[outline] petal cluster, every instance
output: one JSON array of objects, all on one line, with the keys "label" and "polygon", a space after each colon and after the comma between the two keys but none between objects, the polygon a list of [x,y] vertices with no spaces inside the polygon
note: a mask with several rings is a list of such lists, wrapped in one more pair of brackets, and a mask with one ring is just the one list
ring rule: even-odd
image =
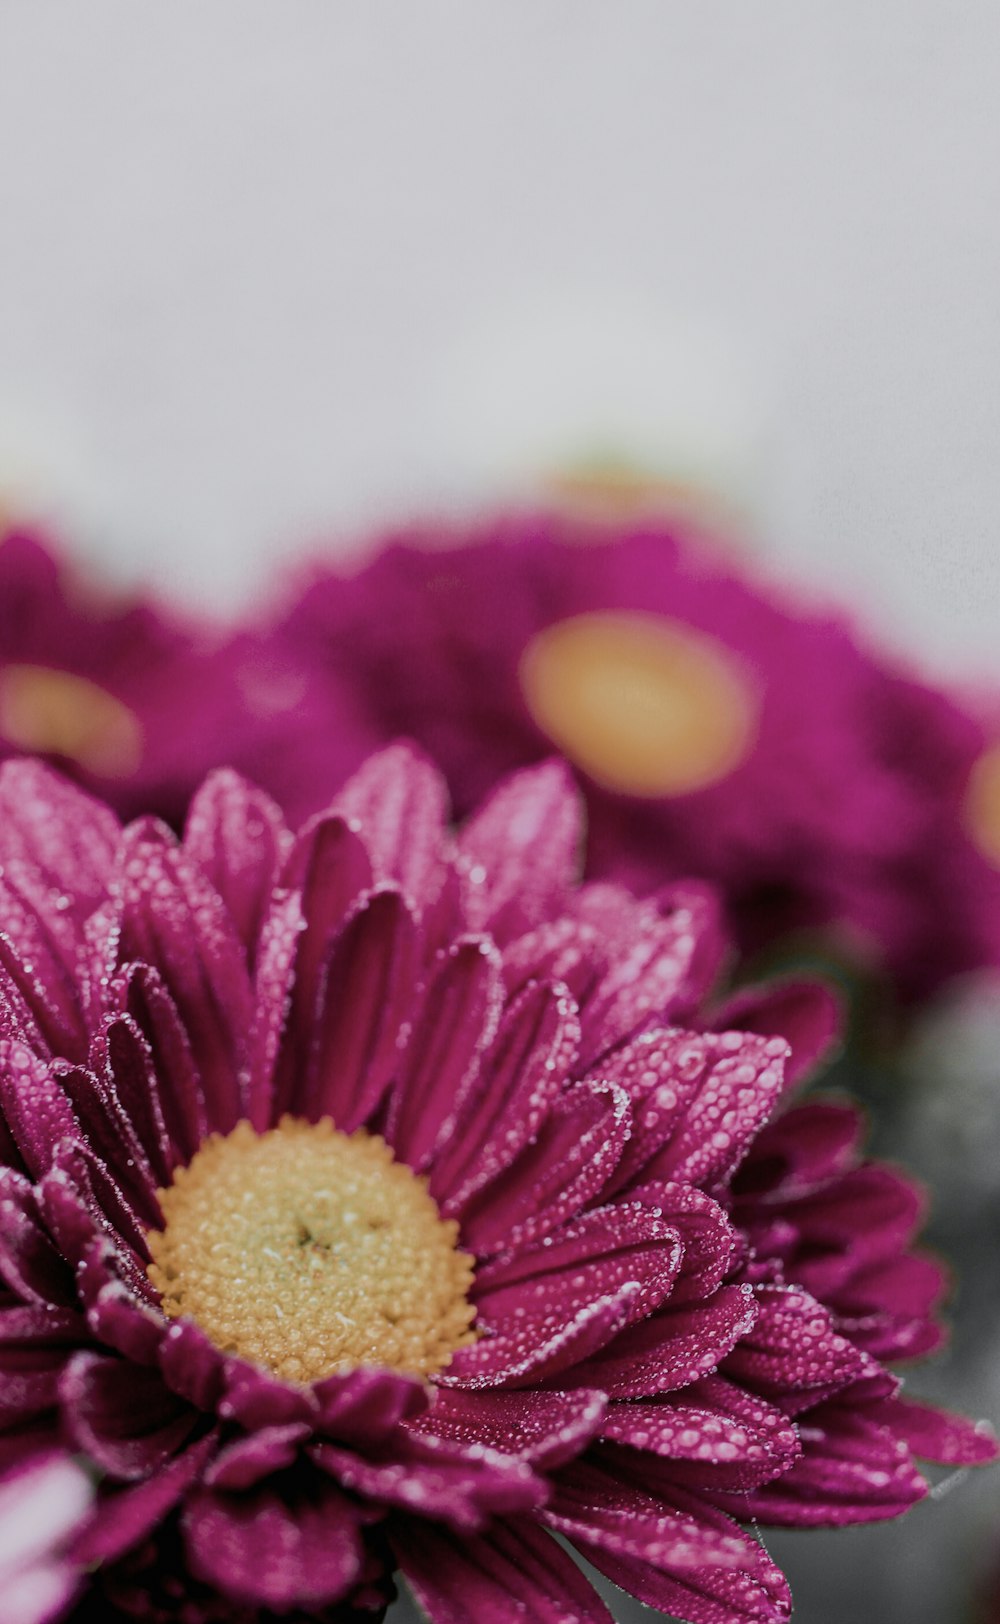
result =
[{"label": "petal cluster", "polygon": [[[789,931],[835,925],[854,956],[886,973],[904,998],[921,998],[954,974],[997,961],[1000,875],[969,835],[969,774],[985,746],[982,728],[958,704],[867,651],[847,624],[752,585],[725,560],[650,521],[619,531],[566,516],[516,516],[464,529],[417,527],[389,540],[371,564],[350,578],[318,571],[290,612],[289,627],[296,649],[335,684],[348,681],[383,737],[412,736],[443,766],[459,812],[469,812],[504,774],[560,749],[574,760],[588,800],[590,872],[644,889],[671,875],[699,874],[719,884],[743,947],[756,948]],[[649,716],[659,697],[664,701],[662,751]]]},{"label": "petal cluster", "polygon": [[[712,896],[684,884],[641,902],[613,883],[580,885],[581,810],[564,768],[550,764],[508,780],[455,836],[440,776],[406,747],[372,758],[329,808],[292,835],[272,802],[227,770],[210,777],[194,799],[182,841],[148,817],[121,829],[112,812],[34,762],[0,769],[0,1435],[19,1449],[38,1433],[62,1437],[98,1481],[94,1507],[71,1537],[54,1530],[85,1618],[348,1621],[381,1616],[400,1572],[436,1624],[498,1624],[512,1615],[594,1624],[611,1616],[565,1551],[564,1540],[631,1595],[695,1624],[784,1620],[791,1606],[784,1578],[740,1521],[846,1522],[896,1514],[927,1491],[913,1455],[963,1462],[990,1458],[993,1442],[969,1424],[907,1402],[882,1363],[932,1344],[939,1272],[908,1249],[918,1210],[908,1184],[858,1158],[852,1117],[839,1106],[782,1106],[788,1083],[813,1063],[832,1026],[828,996],[807,986],[777,988],[716,1009],[710,995],[724,946]],[[285,1117],[378,1133],[426,1187],[474,1260],[475,1337],[429,1382],[371,1363],[296,1385],[217,1346],[193,1320],[166,1316],[150,1278],[148,1233],[162,1224],[159,1194],[211,1134],[269,1130]]]}]

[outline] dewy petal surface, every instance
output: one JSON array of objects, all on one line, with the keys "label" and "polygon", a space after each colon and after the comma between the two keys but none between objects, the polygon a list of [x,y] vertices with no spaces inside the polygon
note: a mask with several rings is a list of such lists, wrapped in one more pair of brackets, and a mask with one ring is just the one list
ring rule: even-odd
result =
[{"label": "dewy petal surface", "polygon": [[[855,1113],[845,1102],[787,1102],[788,1071],[810,1069],[830,1038],[831,1002],[810,988],[748,990],[720,1009],[712,985],[727,958],[719,904],[703,884],[678,883],[639,901],[618,881],[578,885],[580,814],[564,767],[546,764],[503,785],[468,830],[451,829],[440,775],[403,745],[375,761],[295,834],[261,792],[223,771],[198,792],[182,840],[147,818],[121,832],[110,813],[37,766],[1,772],[12,814],[0,827],[0,867],[10,882],[0,1000],[0,1468],[69,1442],[93,1480],[85,1517],[10,1579],[49,1585],[46,1624],[76,1607],[209,1621],[287,1616],[322,1624],[380,1614],[400,1571],[437,1624],[523,1618],[607,1624],[608,1612],[553,1532],[638,1598],[697,1624],[775,1624],[788,1616],[788,1590],[762,1548],[733,1517],[804,1526],[894,1517],[927,1491],[914,1454],[970,1465],[996,1452],[987,1431],[897,1395],[897,1381],[879,1362],[933,1345],[942,1271],[910,1248],[923,1203],[903,1176],[864,1161]],[[213,1297],[281,1335],[281,1361],[184,1295],[188,1254],[165,1241],[188,1191],[195,1214],[195,1259]],[[379,1270],[402,1179],[430,1227],[407,1221],[406,1285]],[[455,1274],[453,1338],[423,1279],[434,1232]],[[342,1333],[355,1277],[387,1287],[359,1345]],[[414,1291],[436,1352],[417,1366],[392,1354],[415,1331]],[[321,1274],[339,1340],[328,1358],[313,1294]],[[336,1174],[332,1145],[363,1159],[370,1185]],[[306,1282],[304,1315],[289,1312],[289,1271]],[[269,1184],[258,1160],[282,1150]]]}]

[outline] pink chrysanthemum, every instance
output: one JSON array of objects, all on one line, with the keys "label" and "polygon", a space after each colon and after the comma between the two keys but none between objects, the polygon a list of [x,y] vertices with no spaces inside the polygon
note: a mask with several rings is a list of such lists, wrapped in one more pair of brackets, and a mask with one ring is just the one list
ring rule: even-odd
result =
[{"label": "pink chrysanthemum", "polygon": [[[670,876],[698,873],[720,884],[743,947],[756,948],[788,930],[834,924],[847,931],[846,946],[888,974],[904,998],[923,996],[954,974],[997,961],[1000,877],[968,834],[967,780],[984,743],[982,729],[953,702],[865,652],[847,625],[764,594],[703,549],[686,548],[653,521],[618,534],[566,517],[515,517],[462,532],[429,529],[408,531],[353,579],[319,572],[289,617],[297,651],[358,694],[383,738],[411,735],[442,765],[459,812],[469,811],[503,774],[559,750],[576,764],[588,799],[590,872],[645,888]],[[986,851],[1000,850],[993,826],[982,831]],[[984,815],[1000,822],[1000,792]]]},{"label": "pink chrysanthemum", "polygon": [[149,818],[121,831],[112,813],[33,761],[0,769],[0,1138],[4,1221],[0,1237],[0,1414],[13,1442],[57,1425],[100,1480],[95,1510],[69,1549],[83,1588],[72,1618],[253,1624],[287,1614],[328,1623],[380,1616],[399,1569],[435,1624],[504,1624],[512,1616],[595,1624],[611,1616],[553,1535],[562,1536],[626,1591],[695,1624],[783,1620],[790,1605],[784,1578],[738,1521],[843,1522],[898,1514],[927,1491],[911,1452],[955,1462],[989,1458],[993,1443],[970,1424],[903,1401],[880,1360],[927,1347],[940,1272],[907,1251],[917,1206],[900,1177],[856,1161],[853,1117],[841,1107],[806,1104],[773,1116],[785,1089],[830,1039],[830,1000],[807,986],[783,987],[705,1012],[722,946],[710,897],[690,887],[641,903],[613,885],[576,886],[581,811],[562,767],[545,766],[508,781],[456,838],[448,830],[440,777],[404,747],[370,761],[332,807],[291,837],[268,798],[223,771],[197,794],[182,843]]},{"label": "pink chrysanthemum", "polygon": [[320,760],[327,792],[342,781],[366,753],[366,743],[347,699],[309,685],[290,649],[265,636],[231,637],[139,598],[111,596],[73,570],[33,534],[15,530],[0,539],[0,758],[30,752],[52,761],[127,817],[151,811],[179,827],[195,788],[210,769],[223,763],[251,763],[258,782],[280,786],[284,803],[294,812],[317,805],[314,781]]}]

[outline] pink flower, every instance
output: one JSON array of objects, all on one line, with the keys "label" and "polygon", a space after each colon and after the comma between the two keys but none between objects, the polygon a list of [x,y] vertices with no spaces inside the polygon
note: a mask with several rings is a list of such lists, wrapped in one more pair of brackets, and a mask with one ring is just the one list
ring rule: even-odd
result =
[{"label": "pink flower", "polygon": [[626,1591],[695,1624],[784,1620],[791,1606],[783,1576],[736,1519],[838,1523],[895,1515],[927,1491],[912,1455],[965,1463],[993,1457],[993,1441],[967,1422],[909,1403],[880,1361],[929,1346],[940,1273],[908,1250],[916,1203],[903,1179],[857,1160],[853,1119],[842,1108],[808,1104],[780,1111],[784,1091],[828,1045],[834,1024],[829,996],[808,985],[779,986],[715,1010],[707,1002],[723,948],[711,895],[690,885],[638,902],[614,884],[577,886],[581,810],[562,767],[550,764],[508,780],[455,837],[437,772],[402,747],[370,760],[329,810],[291,836],[272,802],[228,771],[211,776],[194,800],[182,843],[149,818],[121,830],[113,813],[33,761],[0,770],[0,1200],[0,1404],[10,1439],[56,1424],[101,1479],[95,1509],[70,1547],[93,1616],[249,1624],[287,1613],[328,1623],[381,1615],[398,1570],[436,1623],[610,1618],[553,1533],[562,1536]]},{"label": "pink flower", "polygon": [[[291,812],[312,811],[366,753],[367,740],[345,699],[335,704],[332,688],[311,687],[291,649],[266,635],[232,636],[136,597],[114,597],[73,571],[34,535],[15,531],[0,539],[0,758],[29,751],[51,760],[126,816],[152,811],[179,827],[193,792],[208,770],[222,763],[251,763],[259,781],[275,785]],[[319,762],[325,784],[318,800],[314,786]]]},{"label": "pink flower", "polygon": [[[1000,877],[967,834],[966,782],[985,741],[979,726],[952,701],[866,651],[845,621],[817,615],[754,586],[705,549],[686,548],[653,520],[616,534],[577,518],[520,516],[459,532],[429,527],[405,533],[353,579],[318,572],[288,619],[298,653],[356,694],[381,737],[412,736],[442,765],[459,812],[468,812],[503,774],[560,749],[576,766],[587,798],[590,871],[643,888],[683,874],[701,874],[720,885],[742,946],[754,949],[789,931],[834,925],[852,954],[889,975],[904,999],[925,996],[953,975],[999,961]],[[995,828],[983,843],[1000,851]]]}]

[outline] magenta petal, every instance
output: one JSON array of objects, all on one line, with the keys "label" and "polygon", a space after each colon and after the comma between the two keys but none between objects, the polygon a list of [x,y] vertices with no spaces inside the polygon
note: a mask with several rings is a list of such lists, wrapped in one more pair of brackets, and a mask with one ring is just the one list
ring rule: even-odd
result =
[{"label": "magenta petal", "polygon": [[396,1523],[392,1539],[399,1565],[424,1614],[434,1624],[509,1624],[517,1617],[536,1624],[613,1624],[612,1616],[570,1557],[543,1531],[525,1519],[507,1520],[483,1537],[457,1537],[446,1530],[417,1522]]},{"label": "magenta petal", "polygon": [[913,1462],[907,1445],[877,1419],[877,1406],[868,1411],[841,1406],[834,1401],[807,1412],[798,1423],[803,1452],[782,1477],[733,1501],[736,1515],[757,1517],[773,1525],[798,1527],[837,1526],[895,1518],[925,1496],[929,1488]]},{"label": "magenta petal", "polygon": [[199,1410],[211,1412],[218,1402],[223,1389],[225,1358],[194,1322],[182,1319],[171,1323],[159,1346],[158,1363],[163,1379],[173,1392]]},{"label": "magenta petal", "polygon": [[209,1131],[208,1107],[203,1086],[190,1041],[177,1008],[158,973],[147,965],[125,967],[120,979],[124,982],[128,1018],[143,1042],[136,1047],[129,1027],[119,1030],[113,1059],[116,1070],[127,1066],[132,1073],[127,1086],[134,1091],[148,1088],[150,1097],[157,1100],[172,1147],[180,1160],[188,1163]]},{"label": "magenta petal", "polygon": [[390,1106],[386,1136],[397,1157],[418,1172],[424,1170],[436,1146],[450,1138],[455,1130],[457,1113],[496,1033],[502,1006],[502,983],[499,955],[488,937],[462,937],[448,949],[435,968],[413,1034],[409,1039]]},{"label": "magenta petal", "polygon": [[383,1442],[403,1421],[413,1421],[425,1412],[430,1402],[431,1391],[422,1381],[389,1370],[361,1368],[346,1374],[330,1376],[313,1387],[312,1396],[318,1408],[315,1429],[318,1434],[345,1443],[359,1445]]},{"label": "magenta petal", "polygon": [[505,780],[461,831],[458,844],[468,879],[467,914],[473,929],[487,929],[502,944],[561,910],[582,863],[583,803],[564,762],[553,761],[518,773]]},{"label": "magenta petal", "polygon": [[663,1079],[636,1110],[637,1130],[633,1160],[645,1157],[635,1168],[635,1179],[683,1182],[713,1191],[732,1175],[783,1087],[783,1064],[788,1048],[782,1041],[730,1033],[718,1035],[679,1032],[659,1034],[649,1064]]},{"label": "magenta petal", "polygon": [[80,1126],[80,1135],[101,1159],[116,1182],[127,1194],[132,1207],[151,1228],[161,1221],[156,1180],[130,1121],[106,1080],[84,1066],[65,1066],[58,1061],[53,1064],[53,1072],[71,1105]]},{"label": "magenta petal", "polygon": [[603,1192],[632,1130],[628,1099],[619,1087],[586,1081],[569,1087],[557,1098],[533,1140],[509,1164],[499,1167],[493,1180],[479,1189],[462,1209],[443,1202],[444,1212],[460,1211],[463,1241],[481,1258],[504,1249],[520,1250],[569,1220]]},{"label": "magenta petal", "polygon": [[293,1464],[299,1452],[299,1447],[311,1434],[309,1423],[299,1422],[277,1427],[266,1427],[237,1439],[223,1447],[215,1457],[204,1477],[205,1486],[226,1490],[242,1490],[256,1485],[260,1480]]},{"label": "magenta petal", "polygon": [[212,772],[193,796],[185,825],[183,848],[198,864],[225,903],[252,963],[263,915],[290,837],[278,807],[267,795],[227,768]]},{"label": "magenta petal", "polygon": [[845,1013],[842,1000],[830,983],[806,978],[785,980],[740,990],[714,1012],[711,1024],[715,1031],[736,1030],[781,1038],[790,1045],[791,1053],[785,1067],[785,1088],[792,1089],[820,1067],[833,1062],[843,1032]]},{"label": "magenta petal", "polygon": [[453,1136],[436,1160],[430,1174],[430,1190],[448,1212],[459,1211],[466,1200],[501,1170],[535,1135],[566,1082],[578,1049],[579,1029],[576,1007],[563,988],[532,982],[505,1011],[495,1041],[460,1112]]},{"label": "magenta petal", "polygon": [[650,1452],[670,1462],[671,1475],[678,1484],[707,1491],[748,1489],[770,1480],[785,1471],[800,1451],[794,1427],[781,1411],[715,1376],[686,1388],[680,1396],[654,1402],[612,1403],[602,1429],[602,1436],[638,1451]]},{"label": "magenta petal", "polygon": [[51,1164],[53,1146],[61,1139],[79,1137],[79,1125],[65,1094],[48,1066],[23,1043],[2,1038],[0,1042],[0,1104],[14,1140],[29,1170],[36,1179],[40,1178]]},{"label": "magenta petal", "polygon": [[176,844],[168,830],[147,819],[131,826],[123,836],[121,863],[121,929],[118,956],[120,966],[136,960],[156,968],[176,1006],[190,1043],[207,1101],[211,1129],[227,1132],[246,1110],[239,1083],[247,1062],[253,1003],[244,950],[224,904],[198,866]]},{"label": "magenta petal", "polygon": [[652,1024],[662,1025],[686,1009],[698,946],[693,917],[685,908],[664,919],[651,906],[636,904],[624,894],[617,900],[617,929],[628,931],[606,974],[583,1008],[584,1041],[583,1061],[590,1066]]},{"label": "magenta petal", "polygon": [[652,1208],[680,1234],[683,1250],[682,1266],[671,1295],[671,1306],[709,1297],[716,1291],[733,1267],[742,1243],[739,1235],[718,1203],[698,1189],[682,1184],[642,1184],[629,1190],[628,1199]]},{"label": "magenta petal", "polygon": [[10,1168],[0,1167],[0,1279],[26,1302],[68,1306],[73,1300],[73,1277],[39,1222],[31,1182]]},{"label": "magenta petal", "polygon": [[334,806],[344,817],[356,821],[378,878],[396,882],[414,903],[426,895],[442,857],[448,806],[447,791],[441,774],[411,745],[396,744],[369,759],[338,793]]},{"label": "magenta petal", "polygon": [[198,1414],[168,1390],[156,1371],[96,1353],[80,1352],[67,1364],[59,1387],[65,1419],[74,1443],[98,1466],[115,1478],[129,1480],[144,1478],[163,1466],[190,1434],[198,1420]]},{"label": "magenta petal", "polygon": [[528,1379],[535,1381],[587,1358],[625,1327],[644,1318],[668,1294],[681,1257],[676,1234],[647,1210],[622,1206],[593,1211],[535,1247],[484,1266],[474,1286],[481,1340],[459,1350],[438,1382],[448,1386],[517,1385]]},{"label": "magenta petal", "polygon": [[843,1175],[852,1167],[863,1128],[862,1112],[850,1102],[812,1099],[788,1109],[766,1123],[753,1143],[735,1181],[738,1202],[742,1203],[741,1214],[749,1223],[766,1219],[772,1208],[819,1188],[825,1180]]},{"label": "magenta petal", "polygon": [[692,1302],[676,1308],[669,1306],[629,1327],[593,1357],[588,1359],[562,1379],[602,1389],[617,1399],[641,1398],[677,1389],[713,1372],[721,1360],[750,1332],[759,1311],[750,1286],[724,1286],[703,1302]]},{"label": "magenta petal", "polygon": [[57,1401],[60,1375],[70,1351],[87,1339],[86,1326],[78,1316],[67,1311],[40,1306],[0,1308],[0,1430],[24,1424],[52,1407]]},{"label": "magenta petal", "polygon": [[247,1494],[226,1494],[208,1489],[194,1492],[183,1511],[182,1525],[190,1566],[195,1576],[236,1602],[280,1611],[331,1604],[345,1594],[360,1574],[363,1551],[357,1509],[328,1481],[318,1476],[309,1494],[290,1504],[266,1487]]},{"label": "magenta petal", "polygon": [[995,1460],[998,1453],[997,1439],[991,1427],[985,1422],[975,1423],[938,1407],[896,1397],[892,1397],[880,1402],[873,1410],[874,1417],[897,1437],[903,1439],[916,1456],[944,1465],[965,1466],[981,1464]]},{"label": "magenta petal", "polygon": [[782,1402],[787,1411],[792,1397],[835,1390],[865,1370],[864,1356],[844,1337],[837,1333],[828,1310],[799,1288],[761,1287],[755,1292],[758,1312],[754,1326],[730,1355],[723,1373]]},{"label": "magenta petal", "polygon": [[156,1363],[164,1339],[169,1333],[169,1323],[158,1308],[135,1296],[121,1276],[118,1252],[101,1236],[92,1241],[77,1268],[77,1287],[90,1330],[95,1338],[137,1364],[152,1365]]},{"label": "magenta petal", "polygon": [[43,1050],[80,1059],[86,1051],[86,1038],[79,980],[81,939],[77,922],[53,905],[53,894],[34,870],[13,867],[0,871],[0,971],[9,994],[22,1006]]},{"label": "magenta petal", "polygon": [[118,821],[109,809],[74,786],[69,780],[33,759],[6,761],[0,770],[0,863],[22,862],[43,874],[53,891],[69,894],[81,918],[86,916],[104,895],[110,878],[120,833]]},{"label": "magenta petal", "polygon": [[567,1391],[521,1390],[474,1391],[438,1388],[432,1408],[416,1422],[413,1430],[472,1446],[479,1444],[517,1456],[549,1470],[578,1455],[597,1434],[608,1403],[602,1392],[585,1389]]},{"label": "magenta petal", "polygon": [[169,1183],[179,1155],[168,1133],[150,1046],[130,1015],[120,1014],[108,1021],[103,1032],[93,1041],[90,1060],[106,1081],[139,1142],[157,1187],[164,1187]]},{"label": "magenta petal", "polygon": [[729,1568],[710,1565],[671,1573],[634,1556],[616,1554],[579,1539],[575,1542],[582,1555],[622,1590],[649,1606],[691,1624],[782,1624],[791,1616],[792,1600],[785,1576],[772,1563],[763,1573],[753,1577]]},{"label": "magenta petal", "polygon": [[73,1558],[83,1565],[115,1561],[144,1540],[175,1506],[198,1477],[217,1444],[217,1433],[213,1432],[195,1442],[176,1455],[150,1477],[138,1484],[104,1490],[92,1518],[73,1543]]},{"label": "magenta petal", "polygon": [[420,1433],[400,1433],[378,1455],[369,1449],[362,1456],[330,1443],[320,1443],[310,1450],[310,1458],[343,1487],[360,1496],[380,1504],[396,1506],[469,1532],[480,1531],[493,1517],[534,1509],[546,1498],[547,1486],[526,1461],[479,1443],[467,1446],[453,1440]]},{"label": "magenta petal", "polygon": [[397,1067],[412,1018],[419,962],[417,926],[409,906],[397,890],[387,888],[371,892],[336,940],[331,952],[308,1070],[299,1078],[290,1101],[291,1112],[313,1121],[328,1114],[342,1131],[351,1132],[375,1111]]},{"label": "magenta petal", "polygon": [[279,1427],[303,1421],[314,1422],[318,1415],[318,1405],[311,1388],[290,1385],[263,1369],[234,1358],[226,1361],[224,1368],[224,1390],[218,1402],[218,1414],[225,1420],[235,1422],[250,1432],[266,1427]]}]

